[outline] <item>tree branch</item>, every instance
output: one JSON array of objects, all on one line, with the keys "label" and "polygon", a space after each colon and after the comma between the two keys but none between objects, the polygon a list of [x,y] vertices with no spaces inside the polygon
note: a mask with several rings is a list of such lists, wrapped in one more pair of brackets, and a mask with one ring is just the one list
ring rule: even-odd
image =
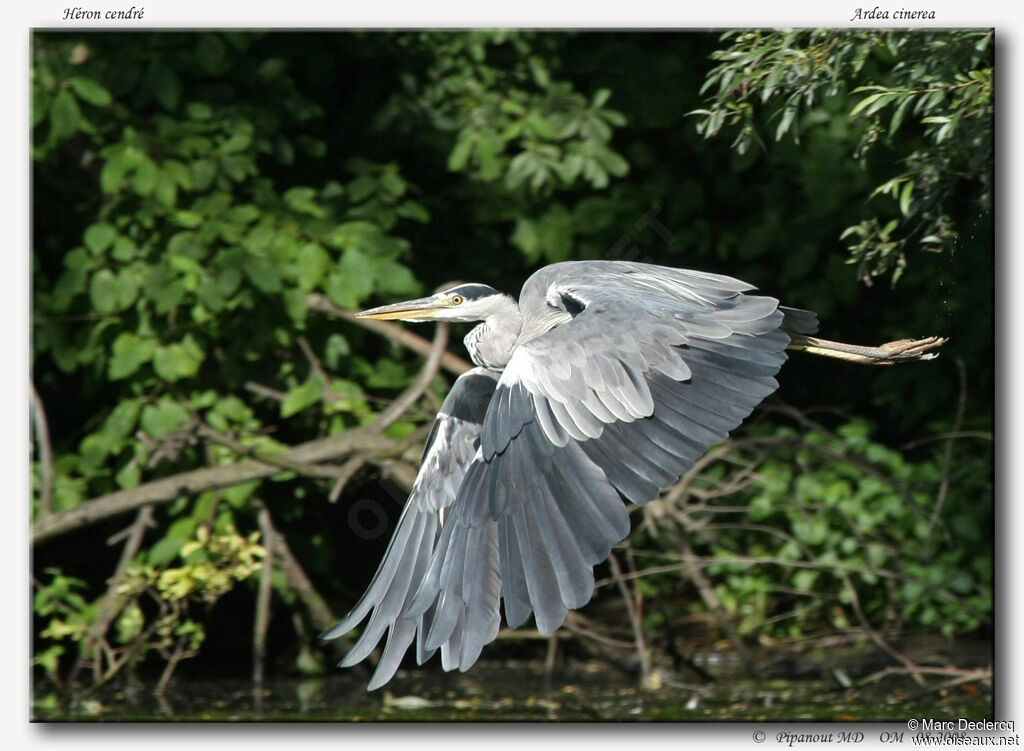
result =
[{"label": "tree branch", "polygon": [[[87,643],[92,642],[97,653],[94,663],[94,668],[99,680],[101,671],[99,652],[104,636],[119,608],[116,604],[118,597],[118,590],[132,561],[139,552],[146,530],[152,524],[153,505],[144,505],[139,511],[133,524],[127,528],[127,539],[115,571],[109,580],[107,589],[99,608],[95,621],[91,624],[83,639]],[[73,684],[82,666],[81,655],[70,673],[69,685]]]},{"label": "tree branch", "polygon": [[626,608],[634,636],[635,649],[637,653],[641,675],[641,689],[646,691],[651,689],[650,659],[647,650],[641,618],[635,606],[624,580],[621,568],[613,550],[608,558],[613,577],[618,587]]},{"label": "tree branch", "polygon": [[43,518],[53,513],[52,502],[54,479],[54,472],[51,445],[48,426],[43,403],[33,383],[31,389],[31,396],[33,423],[35,430],[41,474],[41,487],[38,508],[39,517]]},{"label": "tree branch", "polygon": [[[71,509],[39,519],[32,527],[32,545],[41,543],[72,530],[108,517],[136,509],[149,503],[165,503],[183,495],[193,495],[207,490],[227,487],[270,476],[281,471],[281,467],[253,459],[226,466],[206,468],[184,472],[130,489],[119,491],[87,501]],[[394,449],[395,442],[380,435],[416,401],[436,374],[447,340],[447,326],[438,325],[428,358],[415,381],[371,423],[339,434],[306,442],[272,457],[279,463],[283,461],[306,464],[313,464],[359,452],[388,452]]]},{"label": "tree branch", "polygon": [[276,546],[276,534],[271,525],[269,512],[262,501],[258,501],[258,521],[266,551],[258,585],[253,632],[253,651],[252,680],[258,690],[264,679],[267,631],[269,627],[273,568]]}]

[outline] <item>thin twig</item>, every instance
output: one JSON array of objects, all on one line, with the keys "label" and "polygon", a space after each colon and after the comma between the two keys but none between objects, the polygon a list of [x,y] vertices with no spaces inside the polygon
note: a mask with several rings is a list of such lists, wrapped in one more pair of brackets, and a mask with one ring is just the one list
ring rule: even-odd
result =
[{"label": "thin twig", "polygon": [[635,646],[639,662],[641,674],[641,687],[644,691],[651,689],[650,661],[643,632],[642,623],[636,609],[632,598],[626,586],[620,566],[614,552],[610,552],[608,559],[614,579],[622,596],[633,631]]},{"label": "thin twig", "polygon": [[[971,670],[954,667],[915,666],[916,672],[921,674],[951,676],[955,676],[957,683],[972,680],[990,681],[992,677],[991,668]],[[904,675],[909,672],[905,667],[888,666],[860,680],[854,688],[855,693],[872,683],[891,675]],[[944,686],[936,686],[923,692],[928,693],[942,688]]]},{"label": "thin twig", "polygon": [[955,431],[944,432],[911,441],[904,444],[900,447],[901,451],[907,451],[928,443],[950,439],[973,438],[990,441],[994,441],[994,437],[991,432],[983,431],[962,430],[953,432]]},{"label": "thin twig", "polygon": [[348,459],[339,469],[336,479],[328,496],[328,502],[332,503],[336,503],[341,494],[344,489],[354,476],[367,462],[367,457],[361,454],[356,454]]},{"label": "thin twig", "polygon": [[962,675],[956,676],[949,680],[921,690],[907,698],[908,702],[915,701],[929,694],[946,690],[965,683],[977,681],[990,683],[992,678],[992,671],[990,667],[986,669],[971,670],[963,671]]},{"label": "thin twig", "polygon": [[331,388],[331,379],[317,357],[308,341],[305,337],[299,337],[298,342],[299,346],[307,360],[310,366],[311,372],[322,384],[322,400],[327,404],[332,405],[344,399],[344,395],[339,392],[335,391]]},{"label": "thin twig", "polygon": [[723,608],[711,582],[698,563],[686,530],[681,531],[676,528],[672,528],[673,537],[681,549],[683,562],[689,576],[694,583],[704,603],[713,614],[718,625],[735,649],[750,676],[759,677],[760,671],[735,628],[730,618]]},{"label": "thin twig", "polygon": [[52,504],[54,481],[54,471],[51,444],[47,420],[43,403],[33,383],[31,389],[31,398],[33,422],[35,430],[41,477],[40,497],[38,503],[38,514],[41,519],[53,513]]},{"label": "thin twig", "polygon": [[[140,548],[146,531],[152,525],[153,505],[146,505],[139,509],[134,522],[128,528],[127,540],[114,572],[108,581],[108,586],[101,602],[95,619],[83,637],[84,642],[91,645],[99,651],[100,645],[105,642],[104,636],[119,608],[115,606],[119,597],[118,590],[127,572],[128,567],[135,558]],[[82,659],[80,654],[70,674],[69,684],[74,682],[82,666]],[[98,681],[102,670],[98,654],[94,663],[94,672]]]},{"label": "thin twig", "polygon": [[275,401],[282,402],[287,398],[287,394],[283,392],[253,381],[249,381],[244,384],[245,389],[255,394],[266,397]]},{"label": "thin twig", "polygon": [[305,605],[315,627],[321,630],[328,630],[337,619],[331,611],[326,602],[313,586],[311,582],[283,536],[277,532],[269,518],[267,522],[274,540],[274,549],[280,560],[282,569],[289,584],[296,592]]},{"label": "thin twig", "polygon": [[257,500],[258,510],[257,517],[266,554],[264,558],[257,593],[253,633],[253,653],[252,680],[258,691],[263,682],[265,669],[266,644],[267,632],[269,627],[273,569],[276,547],[274,531],[271,526],[269,513],[265,505],[261,500]]},{"label": "thin twig", "polygon": [[187,634],[180,637],[155,688],[154,693],[158,695],[163,695],[173,673],[180,661],[196,655],[198,653],[193,650],[186,650],[185,645],[190,637]]},{"label": "thin twig", "polygon": [[436,375],[441,364],[448,340],[449,328],[446,323],[439,323],[436,328],[435,335],[430,347],[426,360],[415,380],[386,408],[378,416],[368,427],[376,433],[382,432],[406,412],[420,397]]}]

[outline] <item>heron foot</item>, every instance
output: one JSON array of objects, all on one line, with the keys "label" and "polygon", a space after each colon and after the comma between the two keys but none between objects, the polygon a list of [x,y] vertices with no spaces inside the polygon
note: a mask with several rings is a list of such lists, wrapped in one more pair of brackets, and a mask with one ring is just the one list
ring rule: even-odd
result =
[{"label": "heron foot", "polygon": [[882,355],[882,360],[890,360],[894,362],[912,360],[930,360],[938,356],[937,352],[933,352],[949,340],[943,337],[933,336],[921,339],[904,339],[883,344],[878,347]]}]

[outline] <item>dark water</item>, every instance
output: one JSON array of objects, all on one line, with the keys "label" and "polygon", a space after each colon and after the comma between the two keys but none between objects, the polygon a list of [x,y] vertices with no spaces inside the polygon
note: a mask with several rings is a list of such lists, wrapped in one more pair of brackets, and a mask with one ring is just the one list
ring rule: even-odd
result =
[{"label": "dark water", "polygon": [[689,685],[667,681],[655,691],[640,691],[632,678],[604,664],[590,663],[545,674],[542,666],[519,663],[480,663],[465,675],[413,668],[402,672],[383,690],[367,694],[365,678],[348,670],[322,677],[268,681],[258,693],[250,683],[238,681],[198,681],[173,683],[164,696],[153,695],[151,687],[141,686],[131,691],[111,691],[82,696],[63,706],[56,696],[37,686],[32,715],[37,721],[291,721],[322,722],[497,721],[694,721],[698,722],[789,721],[902,721],[909,717],[958,718],[992,718],[992,695],[986,684],[970,683],[940,692],[925,692],[909,679],[895,678],[854,692],[833,680],[756,680],[734,677],[720,678],[706,685]]}]

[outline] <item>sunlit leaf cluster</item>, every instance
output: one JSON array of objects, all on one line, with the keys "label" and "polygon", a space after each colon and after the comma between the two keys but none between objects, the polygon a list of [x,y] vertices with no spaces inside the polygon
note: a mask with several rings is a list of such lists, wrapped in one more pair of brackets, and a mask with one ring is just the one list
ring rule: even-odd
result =
[{"label": "sunlit leaf cluster", "polygon": [[795,138],[840,116],[859,133],[855,153],[862,161],[891,159],[896,170],[868,196],[877,214],[847,228],[842,234],[859,277],[869,284],[874,277],[889,277],[894,285],[905,271],[909,255],[919,250],[951,253],[959,236],[948,209],[956,191],[968,191],[981,209],[992,205],[993,99],[993,34],[991,30],[907,33],[895,30],[814,30],[730,32],[722,37],[731,44],[712,55],[720,63],[708,74],[703,89],[708,97],[708,107],[691,112],[699,117],[697,130],[709,139],[725,131],[736,135],[732,145],[740,154],[757,145],[766,148],[765,131],[778,141],[788,134]]}]

